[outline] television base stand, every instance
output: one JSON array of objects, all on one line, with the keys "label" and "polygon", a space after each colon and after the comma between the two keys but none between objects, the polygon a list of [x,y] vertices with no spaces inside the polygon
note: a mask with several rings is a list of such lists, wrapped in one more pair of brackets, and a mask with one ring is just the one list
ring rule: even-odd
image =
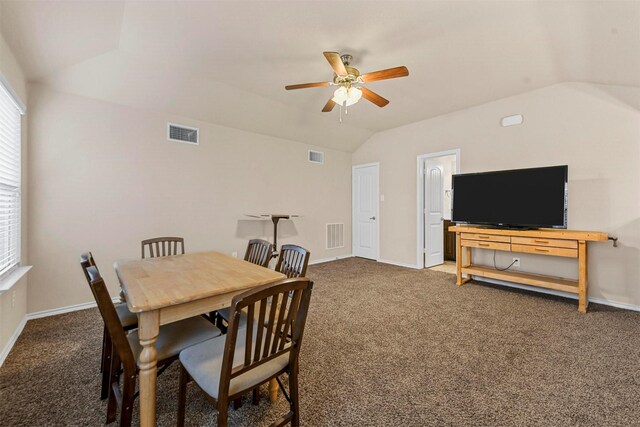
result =
[{"label": "television base stand", "polygon": [[[456,233],[456,256],[457,278],[456,284],[460,286],[472,279],[473,276],[501,280],[565,292],[578,294],[578,312],[586,313],[588,303],[587,284],[587,242],[608,241],[608,233],[589,231],[580,231],[557,229],[517,230],[502,228],[489,228],[469,226],[452,226],[448,230]],[[577,259],[578,269],[578,279],[574,280],[544,275],[513,271],[500,270],[485,266],[471,264],[472,249],[486,249],[522,253],[527,253],[551,256],[573,258]]]}]

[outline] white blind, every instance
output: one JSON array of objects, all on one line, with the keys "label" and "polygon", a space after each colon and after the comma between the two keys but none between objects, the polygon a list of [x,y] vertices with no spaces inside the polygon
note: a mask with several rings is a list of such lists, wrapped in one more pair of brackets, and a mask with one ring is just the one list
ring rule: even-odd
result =
[{"label": "white blind", "polygon": [[20,215],[21,155],[21,112],[16,101],[5,86],[0,83],[0,276],[17,266],[20,261]]}]

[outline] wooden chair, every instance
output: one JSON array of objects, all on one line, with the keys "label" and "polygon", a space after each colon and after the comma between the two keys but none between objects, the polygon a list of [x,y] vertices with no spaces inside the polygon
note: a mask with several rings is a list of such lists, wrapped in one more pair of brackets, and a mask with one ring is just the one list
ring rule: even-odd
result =
[{"label": "wooden chair", "polygon": [[[178,411],[178,426],[184,425],[187,384],[192,378],[218,409],[217,425],[227,427],[228,403],[250,390],[255,390],[260,385],[276,378],[290,404],[290,412],[271,425],[280,426],[290,423],[294,426],[299,426],[298,361],[313,283],[305,277],[285,280],[248,291],[233,298],[231,308],[232,315],[227,334],[185,349],[180,353],[181,369]],[[288,374],[290,396],[286,392],[278,377],[284,373]],[[247,317],[246,328],[240,328],[240,321],[245,311]],[[291,341],[285,338],[291,334]]]},{"label": "wooden chair", "polygon": [[260,239],[253,239],[250,240],[245,253],[244,260],[264,267],[268,268],[273,252],[273,247],[270,242]]},{"label": "wooden chair", "polygon": [[[138,359],[142,349],[139,343],[137,329],[126,335],[103,279],[95,266],[90,266],[85,269],[88,282],[106,326],[112,346],[112,356],[109,371],[109,398],[107,406],[107,423],[114,421],[116,417],[117,407],[120,406],[120,426],[130,426],[135,395],[135,386],[138,369]],[[158,353],[158,367],[165,367],[177,358],[180,351],[188,347],[221,335],[220,331],[206,320],[199,316],[162,326],[155,347]],[[121,371],[123,375],[123,388],[121,392],[119,385]]]},{"label": "wooden chair", "polygon": [[185,253],[184,246],[184,238],[178,237],[157,237],[159,238],[146,239],[141,242],[142,259],[145,259],[145,248],[148,249],[149,255],[150,258],[164,256],[176,255]]},{"label": "wooden chair", "polygon": [[[109,369],[111,362],[111,343],[110,336],[105,323],[103,333],[102,347],[101,354],[100,371],[102,375],[101,400],[108,398],[109,384]],[[123,327],[124,331],[128,331],[137,328],[138,323],[138,319],[136,314],[129,311],[126,303],[123,302],[115,304],[115,307],[118,318]],[[86,268],[93,266],[98,270],[95,260],[91,252],[80,255],[80,263],[87,281],[91,281]]]},{"label": "wooden chair", "polygon": [[[244,260],[261,266],[267,268],[272,257],[273,251],[273,247],[270,242],[260,239],[254,239],[250,240],[245,253]],[[217,327],[223,331],[223,333],[226,332],[226,327],[225,322],[228,322],[230,315],[230,308],[224,308],[217,311],[215,315],[212,312],[212,318],[215,318]]]},{"label": "wooden chair", "polygon": [[305,277],[310,257],[310,252],[304,248],[300,246],[289,244],[281,245],[281,249],[275,270],[285,275],[289,278],[300,277]]}]

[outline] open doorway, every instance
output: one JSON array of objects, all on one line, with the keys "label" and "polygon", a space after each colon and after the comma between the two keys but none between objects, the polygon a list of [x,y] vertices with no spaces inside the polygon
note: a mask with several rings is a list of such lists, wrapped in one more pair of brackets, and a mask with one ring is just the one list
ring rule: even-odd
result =
[{"label": "open doorway", "polygon": [[452,175],[460,172],[460,149],[451,150],[418,156],[418,168],[417,181],[418,185],[417,204],[418,243],[417,254],[417,265],[421,268],[428,268],[443,264],[447,261],[455,261],[455,240],[447,230],[451,220],[451,212],[452,194],[451,189]]}]

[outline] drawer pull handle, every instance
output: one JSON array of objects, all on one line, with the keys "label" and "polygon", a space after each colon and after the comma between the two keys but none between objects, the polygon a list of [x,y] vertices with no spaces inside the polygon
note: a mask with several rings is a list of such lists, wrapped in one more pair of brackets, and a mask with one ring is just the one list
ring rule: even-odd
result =
[{"label": "drawer pull handle", "polygon": [[478,235],[478,238],[483,239],[490,239],[490,236],[484,235]]},{"label": "drawer pull handle", "polygon": [[549,242],[544,240],[536,240],[538,239],[534,240],[535,243],[546,244],[550,243]]},{"label": "drawer pull handle", "polygon": [[487,243],[478,243],[479,246],[488,247],[491,245]]},{"label": "drawer pull handle", "polygon": [[549,250],[548,249],[540,248],[535,248],[536,251],[543,252],[549,252]]}]

